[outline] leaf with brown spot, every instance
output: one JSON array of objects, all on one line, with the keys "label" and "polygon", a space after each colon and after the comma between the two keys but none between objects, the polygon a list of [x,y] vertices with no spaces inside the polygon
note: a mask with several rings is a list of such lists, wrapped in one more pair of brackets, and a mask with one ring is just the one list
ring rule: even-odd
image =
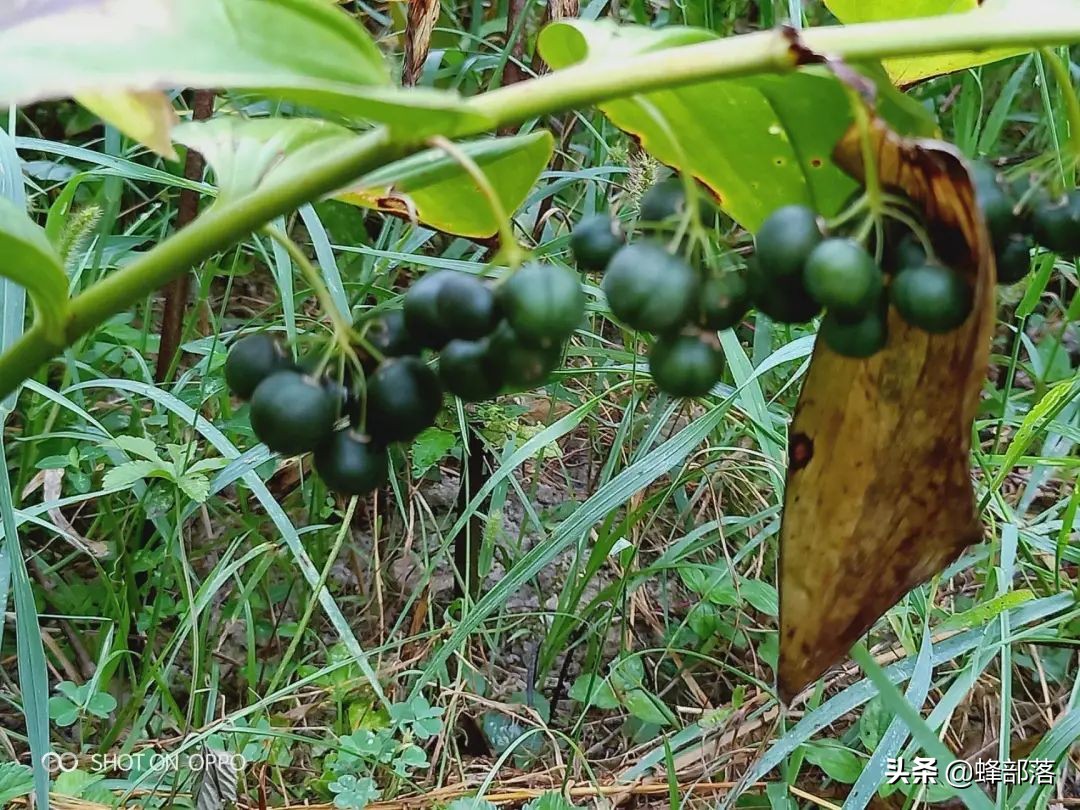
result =
[{"label": "leaf with brown spot", "polygon": [[[882,185],[906,195],[921,209],[938,255],[973,283],[974,307],[967,320],[954,332],[933,336],[909,326],[890,308],[888,345],[868,360],[839,356],[818,340],[789,433],[801,437],[802,456],[789,464],[781,535],[779,692],[786,702],[845,656],[850,646],[908,591],[939,572],[969,545],[982,539],[969,470],[971,429],[989,359],[995,270],[985,228],[964,162],[952,145],[929,140],[904,140],[876,119],[870,133]],[[852,128],[833,153],[837,164],[859,179],[863,174],[859,132]]]}]

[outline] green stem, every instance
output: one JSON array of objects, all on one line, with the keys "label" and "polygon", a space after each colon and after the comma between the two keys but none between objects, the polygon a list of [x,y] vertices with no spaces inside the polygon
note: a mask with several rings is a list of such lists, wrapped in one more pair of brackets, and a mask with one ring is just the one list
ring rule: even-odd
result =
[{"label": "green stem", "polygon": [[[112,315],[121,312],[198,263],[301,204],[334,191],[373,168],[422,148],[424,142],[406,133],[392,137],[389,128],[379,127],[305,165],[302,172],[279,177],[238,200],[212,206],[206,213],[131,264],[98,282],[71,301],[62,340],[35,323],[0,359],[0,399],[7,395],[57,353]],[[671,88],[713,79],[793,71],[799,67],[799,57],[786,34],[772,30],[567,68],[543,77],[485,93],[463,105],[478,117],[452,135],[463,138],[542,115],[656,90]],[[930,27],[922,19],[808,29],[801,33],[802,43],[813,51],[852,61],[946,53],[981,51],[993,48],[1053,46],[1080,41],[1080,25],[1071,20],[1018,15],[1003,25],[1002,15],[977,12],[936,18]]]},{"label": "green stem", "polygon": [[347,348],[350,346],[351,321],[338,309],[323,279],[308,257],[292,239],[275,227],[267,225],[260,228],[261,232],[268,236],[282,246],[288,253],[293,262],[297,265],[305,279],[311,287],[324,313],[330,320],[334,330],[335,338]]},{"label": "green stem", "polygon": [[490,207],[492,215],[496,222],[500,241],[499,249],[508,266],[512,269],[522,265],[526,254],[517,241],[510,219],[496,190],[483,170],[473,161],[471,157],[451,141],[442,136],[436,136],[430,139],[430,144],[444,152],[462,168],[472,179]]},{"label": "green stem", "polygon": [[1080,158],[1080,99],[1073,87],[1070,72],[1062,60],[1050,48],[1044,47],[1040,49],[1040,54],[1054,76],[1064,102],[1070,130],[1069,144],[1071,162],[1075,164]]}]

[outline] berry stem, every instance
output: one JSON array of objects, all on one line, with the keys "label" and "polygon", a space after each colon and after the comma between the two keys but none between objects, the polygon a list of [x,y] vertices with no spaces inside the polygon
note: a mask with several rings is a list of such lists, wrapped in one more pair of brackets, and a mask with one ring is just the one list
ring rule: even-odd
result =
[{"label": "berry stem", "polygon": [[335,340],[346,356],[354,355],[351,343],[353,333],[350,322],[337,308],[320,274],[299,246],[283,232],[273,226],[267,225],[259,230],[283,247],[300,270],[305,279],[312,288],[323,311],[331,322]]},{"label": "berry stem", "polygon": [[434,136],[429,141],[430,145],[443,151],[466,171],[476,184],[478,189],[486,199],[497,224],[500,245],[499,250],[507,265],[513,270],[523,263],[527,254],[522,248],[514,235],[511,221],[497,192],[484,171],[477,165],[475,161],[456,144],[442,136]]},{"label": "berry stem", "polygon": [[872,120],[870,110],[864,101],[855,90],[845,85],[851,106],[860,135],[860,145],[867,205],[874,220],[880,222],[883,211],[883,197],[871,135]]},{"label": "berry stem", "polygon": [[644,97],[636,97],[635,101],[652,119],[667,140],[677,160],[677,165],[682,167],[679,177],[684,189],[685,207],[682,218],[669,245],[669,250],[675,252],[688,229],[692,232],[693,240],[704,242],[708,240],[701,227],[699,218],[700,204],[699,191],[694,182],[686,153],[665,117],[653,104]]},{"label": "berry stem", "polygon": [[1069,142],[1070,159],[1068,169],[1072,170],[1080,159],[1080,99],[1073,87],[1070,72],[1061,59],[1049,47],[1041,47],[1040,55],[1053,74],[1063,99],[1070,131]]}]

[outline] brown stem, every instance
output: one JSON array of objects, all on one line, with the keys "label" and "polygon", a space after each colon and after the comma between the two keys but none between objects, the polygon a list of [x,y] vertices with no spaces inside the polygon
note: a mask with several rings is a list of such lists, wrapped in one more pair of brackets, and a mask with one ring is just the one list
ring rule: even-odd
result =
[{"label": "brown stem", "polygon": [[[160,343],[156,366],[155,379],[159,383],[167,381],[170,376],[179,351],[190,298],[191,273],[187,272],[180,275],[168,284],[164,292],[164,305],[160,333]],[[193,221],[199,213],[199,195],[195,190],[185,188],[180,191],[176,221],[176,230],[181,229]],[[196,90],[193,99],[193,120],[200,121],[209,119],[213,111],[214,93],[209,90]],[[184,171],[185,178],[194,181],[201,181],[204,169],[203,155],[190,148],[186,156]]]}]

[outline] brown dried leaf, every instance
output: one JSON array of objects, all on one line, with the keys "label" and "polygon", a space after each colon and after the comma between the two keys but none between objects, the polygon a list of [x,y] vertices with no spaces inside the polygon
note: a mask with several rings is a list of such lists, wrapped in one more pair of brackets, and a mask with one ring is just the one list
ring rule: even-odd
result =
[{"label": "brown dried leaf", "polygon": [[438,20],[441,9],[440,0],[408,0],[408,10],[405,43],[405,62],[403,70],[403,85],[414,86],[419,80],[430,49],[430,42],[433,29]]},{"label": "brown dried leaf", "polygon": [[[89,539],[81,535],[58,507],[51,507],[47,511],[50,518],[59,531],[58,535],[79,550],[99,559],[108,556],[108,546],[103,542]],[[47,503],[60,501],[62,493],[62,482],[65,470],[58,468],[40,470],[25,486],[21,496],[25,499],[39,488],[43,488],[43,501]]]},{"label": "brown dried leaf", "polygon": [[[902,139],[877,120],[871,134],[880,179],[885,186],[904,193],[921,207],[938,255],[972,282],[975,304],[965,324],[949,334],[933,336],[908,326],[890,309],[888,346],[865,361],[839,356],[818,340],[790,430],[789,461],[781,538],[779,692],[786,702],[845,656],[851,645],[909,590],[935,575],[981,536],[969,470],[970,436],[989,356],[995,270],[985,228],[963,160],[950,144]],[[859,132],[852,129],[837,147],[834,158],[852,176],[863,177]]]}]

